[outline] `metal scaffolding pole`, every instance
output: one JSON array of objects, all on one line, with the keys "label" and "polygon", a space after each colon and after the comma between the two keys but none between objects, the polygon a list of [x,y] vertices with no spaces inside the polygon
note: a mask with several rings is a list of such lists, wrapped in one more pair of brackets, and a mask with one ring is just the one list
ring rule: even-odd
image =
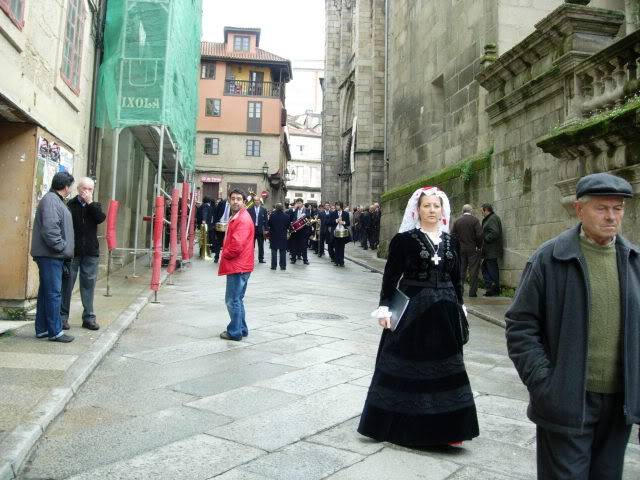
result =
[{"label": "metal scaffolding pole", "polygon": [[[159,129],[160,140],[159,144],[158,161],[157,180],[155,188],[154,203],[155,206],[155,199],[161,194],[162,190],[162,171],[163,159],[164,147],[165,125],[161,125]],[[158,303],[157,296],[157,289],[154,293],[154,299],[152,303]],[[164,248],[164,238],[162,238],[162,251]],[[158,212],[155,212],[155,215],[158,215]]]}]

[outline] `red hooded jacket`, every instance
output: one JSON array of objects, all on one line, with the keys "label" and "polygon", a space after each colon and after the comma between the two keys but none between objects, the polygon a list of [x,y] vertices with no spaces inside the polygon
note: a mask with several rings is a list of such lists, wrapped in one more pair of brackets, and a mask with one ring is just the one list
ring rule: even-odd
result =
[{"label": "red hooded jacket", "polygon": [[229,220],[225,237],[222,248],[222,252],[218,271],[218,275],[225,275],[252,272],[254,268],[254,226],[251,217],[246,208],[240,208],[242,209]]}]

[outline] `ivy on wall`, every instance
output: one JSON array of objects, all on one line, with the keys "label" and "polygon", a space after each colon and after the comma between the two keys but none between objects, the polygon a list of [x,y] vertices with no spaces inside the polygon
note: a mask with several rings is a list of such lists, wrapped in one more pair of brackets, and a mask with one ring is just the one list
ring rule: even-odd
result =
[{"label": "ivy on wall", "polygon": [[389,190],[380,197],[383,203],[411,195],[415,190],[426,185],[436,186],[453,179],[460,177],[466,183],[470,182],[476,172],[489,167],[493,151],[493,147],[486,152],[470,157],[466,158],[455,164],[430,175],[423,176],[411,182],[399,186]]}]

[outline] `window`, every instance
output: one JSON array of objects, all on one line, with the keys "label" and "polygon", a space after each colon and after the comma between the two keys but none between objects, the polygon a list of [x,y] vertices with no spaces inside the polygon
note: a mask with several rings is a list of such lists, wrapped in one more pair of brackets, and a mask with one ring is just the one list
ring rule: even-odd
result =
[{"label": "window", "polygon": [[303,197],[303,193],[297,192],[295,194],[294,192],[294,197],[298,198],[302,198]]},{"label": "window", "polygon": [[221,100],[213,98],[207,98],[206,101],[205,112],[205,116],[210,116],[217,117],[221,116]]},{"label": "window", "polygon": [[24,25],[24,6],[25,0],[0,0],[0,9],[5,12],[5,13],[17,27],[21,30]]},{"label": "window", "polygon": [[302,153],[304,149],[304,145],[299,145],[299,149],[300,153]]},{"label": "window", "polygon": [[63,50],[61,71],[61,75],[66,84],[77,94],[79,93],[80,74],[82,54],[83,27],[85,18],[85,10],[83,0],[69,0],[67,12]]},{"label": "window", "polygon": [[249,156],[255,156],[259,157],[260,155],[260,146],[261,142],[258,140],[247,140],[246,145],[246,155]]},{"label": "window", "polygon": [[219,153],[219,139],[217,138],[213,138],[207,137],[206,139],[205,137],[204,150],[204,154],[207,155],[218,155]]},{"label": "window", "polygon": [[315,194],[313,193],[311,193],[310,196],[310,198],[315,198]]},{"label": "window", "polygon": [[249,36],[245,36],[235,35],[234,38],[234,51],[249,51],[250,42],[250,38]]},{"label": "window", "polygon": [[201,79],[215,79],[216,63],[214,62],[202,62],[201,67]]},{"label": "window", "polygon": [[253,102],[249,101],[248,104],[248,111],[247,130],[248,132],[257,133],[261,132],[262,102]]}]

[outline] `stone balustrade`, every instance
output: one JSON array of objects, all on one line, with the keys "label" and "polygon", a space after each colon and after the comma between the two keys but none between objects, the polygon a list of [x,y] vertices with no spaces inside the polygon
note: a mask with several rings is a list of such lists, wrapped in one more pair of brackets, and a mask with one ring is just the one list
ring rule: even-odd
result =
[{"label": "stone balustrade", "polygon": [[640,85],[637,74],[640,57],[640,31],[636,31],[590,57],[577,66],[574,71],[574,83],[571,114],[567,119],[567,123],[597,115],[605,111],[620,107],[638,94]]}]

